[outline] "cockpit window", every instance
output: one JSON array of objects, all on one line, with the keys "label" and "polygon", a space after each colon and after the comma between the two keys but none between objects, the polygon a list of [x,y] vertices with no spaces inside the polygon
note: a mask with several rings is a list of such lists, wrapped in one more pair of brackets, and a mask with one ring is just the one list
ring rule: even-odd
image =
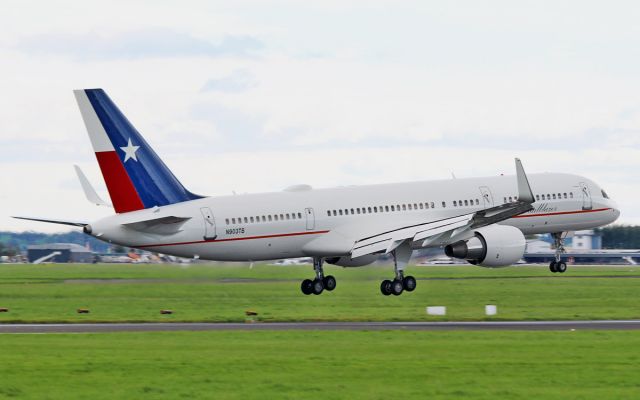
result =
[{"label": "cockpit window", "polygon": [[609,197],[605,191],[603,190],[601,190],[601,191],[603,198],[608,199],[609,199]]}]

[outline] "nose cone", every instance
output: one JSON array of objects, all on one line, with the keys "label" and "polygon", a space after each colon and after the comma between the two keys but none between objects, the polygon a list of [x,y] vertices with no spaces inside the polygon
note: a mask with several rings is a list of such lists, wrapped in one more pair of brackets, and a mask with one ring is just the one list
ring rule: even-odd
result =
[{"label": "nose cone", "polygon": [[611,213],[610,222],[611,223],[615,221],[619,218],[620,214],[620,210],[617,203],[609,198],[607,206],[611,209]]}]

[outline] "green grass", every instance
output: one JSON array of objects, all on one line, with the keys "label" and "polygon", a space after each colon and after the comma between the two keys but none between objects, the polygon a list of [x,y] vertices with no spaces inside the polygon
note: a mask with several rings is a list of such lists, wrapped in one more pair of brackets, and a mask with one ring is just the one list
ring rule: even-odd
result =
[{"label": "green grass", "polygon": [[[166,265],[0,265],[0,307],[9,307],[10,313],[0,313],[0,322],[236,321],[244,321],[244,310],[256,310],[263,321],[315,321],[338,320],[358,321],[403,320],[484,320],[484,304],[497,304],[499,315],[490,319],[525,320],[558,319],[640,319],[640,304],[637,299],[640,282],[640,267],[570,267],[566,274],[551,274],[546,267],[521,266],[502,269],[486,269],[475,267],[409,267],[408,272],[418,278],[418,290],[395,297],[383,297],[379,291],[380,280],[392,276],[392,267],[382,266],[347,269],[329,266],[325,270],[338,278],[337,290],[317,296],[305,296],[300,293],[299,284],[302,279],[313,275],[310,266],[257,266],[200,265],[185,267]],[[427,305],[445,305],[449,314],[445,317],[430,317],[424,312]],[[91,314],[76,314],[76,308],[89,307]],[[160,315],[160,309],[173,309],[174,315]]]},{"label": "green grass", "polygon": [[0,335],[0,399],[281,399],[320,398],[343,399],[424,399],[631,399],[640,398],[640,333],[628,331],[522,332],[419,332],[398,331],[378,332],[283,332],[257,331],[251,332],[197,332],[31,335]]}]

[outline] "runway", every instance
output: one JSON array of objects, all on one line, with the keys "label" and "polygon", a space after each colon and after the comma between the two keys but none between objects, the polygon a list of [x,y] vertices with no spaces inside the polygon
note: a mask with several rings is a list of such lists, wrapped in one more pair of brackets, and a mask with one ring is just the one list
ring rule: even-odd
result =
[{"label": "runway", "polygon": [[274,331],[297,330],[342,331],[371,331],[394,330],[421,331],[463,330],[484,331],[507,330],[536,331],[593,330],[640,330],[640,320],[603,320],[599,321],[493,321],[471,322],[291,322],[257,323],[97,323],[75,324],[0,324],[0,333],[33,333],[37,334],[56,333],[92,333],[137,332],[186,331]]}]

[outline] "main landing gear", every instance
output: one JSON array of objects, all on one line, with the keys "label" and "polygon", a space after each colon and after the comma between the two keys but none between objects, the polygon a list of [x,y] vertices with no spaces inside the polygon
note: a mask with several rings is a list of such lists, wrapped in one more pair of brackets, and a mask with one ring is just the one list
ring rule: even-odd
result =
[{"label": "main landing gear", "polygon": [[555,254],[555,260],[550,263],[549,268],[551,272],[556,273],[563,273],[567,270],[567,266],[566,262],[562,261],[561,258],[562,253],[566,252],[564,245],[564,239],[567,233],[559,232],[557,233],[553,233],[552,236],[554,238]]},{"label": "main landing gear", "polygon": [[400,295],[405,291],[410,292],[415,290],[417,284],[416,279],[412,276],[404,276],[404,269],[408,263],[412,252],[409,241],[402,244],[392,251],[394,260],[395,280],[383,280],[380,286],[380,289],[383,295],[388,296],[392,294],[396,296]]},{"label": "main landing gear", "polygon": [[303,280],[301,284],[301,291],[306,295],[314,294],[317,295],[321,294],[324,290],[331,291],[335,289],[337,283],[335,278],[330,275],[324,276],[323,267],[323,259],[319,257],[313,257],[313,265],[316,276],[315,280],[307,279]]}]

